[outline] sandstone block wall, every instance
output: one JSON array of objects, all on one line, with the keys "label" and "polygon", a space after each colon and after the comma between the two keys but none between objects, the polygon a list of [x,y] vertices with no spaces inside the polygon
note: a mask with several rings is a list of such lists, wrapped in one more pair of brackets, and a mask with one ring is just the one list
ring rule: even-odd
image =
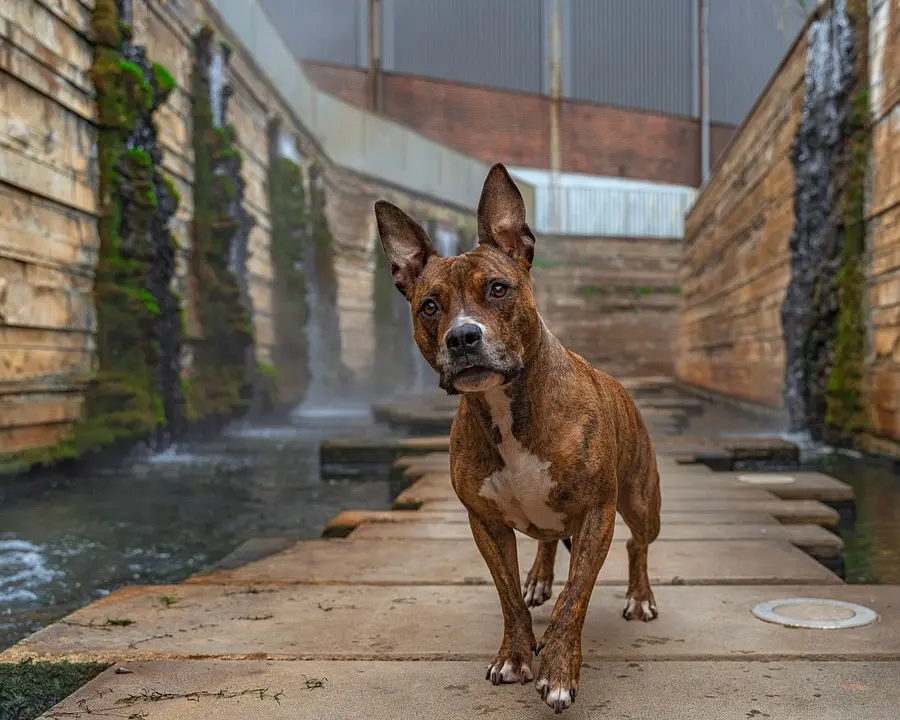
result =
[{"label": "sandstone block wall", "polygon": [[793,170],[788,156],[801,112],[807,43],[804,36],[800,37],[730,145],[686,219],[683,264],[680,276],[684,304],[678,318],[676,376],[686,383],[753,402],[774,406],[781,405],[784,365],[780,309],[790,275],[788,240],[793,226]]},{"label": "sandstone block wall", "polygon": [[539,237],[532,274],[538,307],[549,328],[563,343],[598,367],[618,377],[672,375],[674,371],[673,355],[678,312],[681,299],[677,280],[682,248],[677,240],[644,238]]}]

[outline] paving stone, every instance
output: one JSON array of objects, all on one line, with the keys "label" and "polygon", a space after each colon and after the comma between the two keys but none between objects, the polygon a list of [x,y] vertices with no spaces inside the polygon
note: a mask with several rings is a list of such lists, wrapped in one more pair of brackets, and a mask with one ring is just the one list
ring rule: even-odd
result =
[{"label": "paving stone", "polygon": [[[171,720],[272,720],[374,718],[461,720],[487,715],[496,720],[512,720],[552,716],[531,684],[494,687],[484,679],[484,662],[355,662],[203,661],[140,661],[109,669],[44,716],[46,720],[79,717],[147,717]],[[900,663],[896,662],[695,662],[589,663],[582,669],[578,697],[565,716],[572,719],[617,718],[683,720],[715,720],[745,718],[815,718],[819,720],[896,720],[900,697]]]},{"label": "paving stone", "polygon": [[[679,499],[669,500],[663,497],[663,512],[694,513],[715,514],[737,510],[771,515],[783,523],[808,523],[826,526],[837,526],[840,517],[837,511],[817,501],[801,500],[756,500],[746,501],[724,500]],[[430,501],[421,505],[421,511],[441,512],[464,511],[459,499]]]},{"label": "paving stone", "polygon": [[[360,525],[376,523],[436,522],[468,525],[467,513],[460,510],[435,512],[421,510],[389,511],[344,511],[330,521],[323,531],[323,537],[343,537]],[[685,524],[692,525],[725,524],[778,525],[778,521],[772,515],[758,512],[719,512],[715,513],[697,512],[668,512],[664,509],[661,515],[662,525]],[[618,515],[616,521],[618,526],[624,527],[624,521]]]},{"label": "paving stone", "polygon": [[[373,543],[355,541],[351,539],[312,540],[300,541],[293,548],[232,570],[221,570],[193,576],[187,582],[210,583],[265,583],[269,582],[331,584],[419,585],[434,584],[487,584],[492,582],[487,568],[474,543],[425,543],[414,540],[385,540]],[[661,584],[828,584],[842,582],[836,575],[786,541],[722,541],[714,543],[699,541],[669,541],[654,545],[649,555],[650,581]],[[597,582],[604,585],[627,583],[628,574],[626,550],[619,543],[612,548]],[[520,566],[523,582],[537,547],[536,541],[522,537],[520,541]],[[564,583],[568,559],[567,552],[557,553],[555,583]]]},{"label": "paving stone", "polygon": [[[784,540],[802,548],[827,548],[839,553],[844,545],[840,537],[824,528],[814,525],[790,525],[772,524],[762,525],[740,524],[719,524],[693,525],[664,523],[656,542],[671,540],[751,540],[755,539]],[[467,524],[424,523],[384,523],[366,524],[353,531],[351,538],[369,540],[402,539],[471,540],[471,530]],[[614,538],[624,540],[631,536],[626,527],[618,525]]]},{"label": "paving stone", "polygon": [[[426,660],[491,660],[502,639],[502,615],[494,587],[383,587],[261,586],[252,593],[239,586],[179,585],[127,588],[116,592],[35,635],[0,657],[4,662],[65,657],[94,662],[178,657],[239,659],[255,656],[286,659]],[[625,602],[625,587],[598,587],[592,595],[583,635],[584,660],[629,661],[711,659],[855,659],[900,660],[900,594],[892,586],[834,586],[690,587],[660,586],[654,590],[660,614],[653,623],[627,622],[620,615]],[[880,620],[868,626],[839,631],[792,630],[760,620],[750,612],[757,603],[792,597],[809,597],[858,603],[877,612]],[[546,627],[559,589],[550,601],[532,611],[534,629],[538,638]],[[168,607],[160,602],[159,596],[177,596],[178,602]],[[128,626],[107,626],[109,619],[132,621]]]}]

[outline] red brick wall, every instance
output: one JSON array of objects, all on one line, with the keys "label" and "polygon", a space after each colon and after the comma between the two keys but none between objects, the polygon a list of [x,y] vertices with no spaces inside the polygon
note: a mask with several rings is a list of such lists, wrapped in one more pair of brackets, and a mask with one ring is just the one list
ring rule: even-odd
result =
[{"label": "red brick wall", "polygon": [[[383,113],[436,141],[446,144],[488,162],[502,161],[510,165],[549,168],[549,100],[545,96],[441,81],[413,75],[383,74]],[[690,118],[649,113],[610,106],[564,100],[560,111],[562,166],[564,171],[697,186],[700,180],[700,122]],[[321,89],[356,105],[366,104],[366,70],[307,62],[306,69],[314,83]],[[735,131],[732,126],[713,126],[711,132],[711,160],[714,164]]]}]

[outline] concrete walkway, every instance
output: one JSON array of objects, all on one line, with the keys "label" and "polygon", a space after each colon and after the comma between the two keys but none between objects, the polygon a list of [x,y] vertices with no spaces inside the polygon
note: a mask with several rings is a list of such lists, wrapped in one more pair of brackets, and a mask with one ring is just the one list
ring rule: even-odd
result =
[{"label": "concrete walkway", "polygon": [[[469,535],[465,515],[451,488],[446,455],[433,450],[447,440],[418,440],[409,445],[425,453],[396,463],[412,483],[389,513],[349,512],[336,519],[326,533],[338,537],[294,543],[278,539],[250,542],[213,571],[194,576],[182,585],[125,588],[75,613],[0,655],[0,663],[32,659],[104,662],[112,666],[48,714],[46,718],[289,719],[406,718],[465,719],[483,716],[504,720],[552,716],[532,685],[492,687],[483,674],[502,637],[502,617],[490,576]],[[567,717],[708,720],[756,718],[895,719],[900,700],[900,594],[896,587],[846,585],[830,568],[839,570],[843,544],[828,528],[838,522],[837,507],[853,501],[852,490],[835,479],[813,473],[768,475],[716,472],[662,455],[663,532],[650,549],[649,566],[661,615],[654,623],[626,622],[621,617],[627,573],[624,525],[617,524],[616,538],[595,589],[584,632],[581,690]],[[791,628],[759,619],[752,611],[760,603],[785,598],[812,598],[853,602],[876,611],[877,620],[861,627],[833,630]],[[781,610],[799,622],[817,618],[844,619],[850,611],[807,605]],[[523,579],[535,552],[536,542],[520,537],[520,563]],[[533,610],[536,636],[546,627],[554,600]],[[559,549],[554,598],[566,576],[568,553]]]}]

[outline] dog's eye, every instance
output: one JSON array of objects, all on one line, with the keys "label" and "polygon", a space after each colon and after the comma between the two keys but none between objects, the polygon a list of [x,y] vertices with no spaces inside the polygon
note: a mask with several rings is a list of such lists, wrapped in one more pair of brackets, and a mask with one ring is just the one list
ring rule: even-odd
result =
[{"label": "dog's eye", "polygon": [[438,307],[434,301],[430,300],[426,300],[422,305],[420,309],[421,314],[425,315],[427,317],[431,317],[435,315],[438,310]]},{"label": "dog's eye", "polygon": [[497,298],[501,298],[505,296],[508,292],[508,286],[502,283],[497,282],[492,284],[490,288],[490,292],[491,296]]}]

